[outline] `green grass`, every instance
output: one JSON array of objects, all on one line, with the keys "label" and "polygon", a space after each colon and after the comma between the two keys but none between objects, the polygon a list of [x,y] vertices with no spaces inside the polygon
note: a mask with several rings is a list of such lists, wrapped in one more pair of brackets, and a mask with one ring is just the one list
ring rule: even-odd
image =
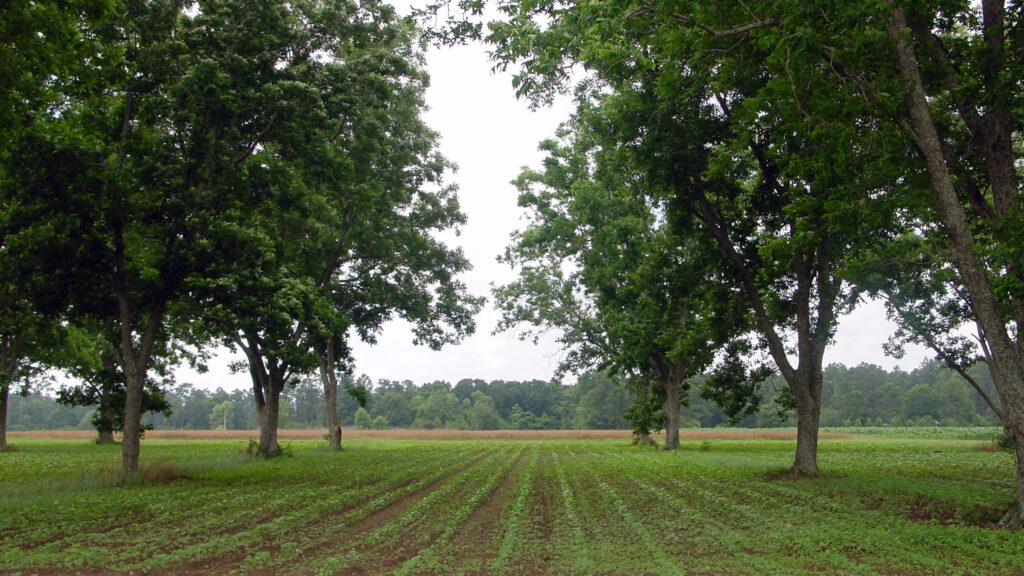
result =
[{"label": "green grass", "polygon": [[[120,451],[84,442],[18,439],[16,452],[0,454],[0,575],[63,574],[447,574],[984,575],[1024,575],[1024,534],[994,527],[1015,490],[1011,455],[988,450],[990,435],[884,431],[884,435],[822,440],[819,458],[822,478],[796,480],[782,473],[792,457],[793,441],[763,440],[688,441],[678,453],[631,447],[622,440],[475,441],[349,440],[343,453],[332,453],[313,441],[291,441],[292,456],[267,462],[247,457],[243,440],[145,440],[143,460],[160,480],[121,482],[116,473]],[[181,476],[167,481],[167,469]]]}]

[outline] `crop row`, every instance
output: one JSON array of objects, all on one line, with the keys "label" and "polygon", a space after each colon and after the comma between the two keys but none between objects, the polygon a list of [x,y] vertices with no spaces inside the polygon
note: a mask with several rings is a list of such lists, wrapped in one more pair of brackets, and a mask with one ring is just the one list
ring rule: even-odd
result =
[{"label": "crop row", "polygon": [[633,448],[620,441],[494,441],[424,442],[352,441],[341,454],[299,443],[292,457],[267,462],[202,447],[213,458],[178,469],[181,475],[167,483],[95,483],[95,471],[84,470],[49,485],[55,489],[45,496],[32,493],[29,481],[2,481],[0,491],[17,496],[0,503],[0,575],[42,572],[131,574],[247,574],[256,572],[287,575],[422,574],[783,574],[970,574],[999,576],[1024,573],[1024,533],[993,529],[992,522],[1012,496],[1013,481],[1006,454],[975,450],[947,440],[889,439],[878,441],[844,439],[822,444],[823,478],[812,480],[794,479],[781,472],[790,453],[786,441],[736,441],[669,453]]}]

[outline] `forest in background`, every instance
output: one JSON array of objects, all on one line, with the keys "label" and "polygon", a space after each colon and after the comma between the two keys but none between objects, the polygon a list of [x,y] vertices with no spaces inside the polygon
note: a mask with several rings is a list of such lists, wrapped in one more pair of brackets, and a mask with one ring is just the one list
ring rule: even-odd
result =
[{"label": "forest in background", "polygon": [[[589,373],[570,386],[555,382],[464,379],[454,384],[443,381],[421,384],[405,381],[378,380],[375,384],[364,375],[353,383],[369,390],[366,406],[362,411],[354,397],[339,397],[338,415],[343,425],[372,428],[473,429],[629,429],[623,415],[632,400],[632,392],[613,377]],[[850,367],[835,363],[824,372],[822,426],[994,426],[1000,423],[981,397],[958,375],[932,360],[911,371],[887,370],[869,363]],[[170,415],[148,414],[144,421],[155,429],[258,429],[258,420],[251,389],[211,391],[184,383],[170,387],[165,394],[171,408]],[[89,429],[95,407],[71,407],[60,405],[49,391],[11,398],[10,430]],[[313,428],[326,426],[325,406],[319,382],[308,378],[285,390],[281,408],[282,428]],[[785,410],[784,385],[773,381],[763,388],[760,411],[743,417],[734,425],[745,427],[793,426],[793,413]],[[683,427],[713,427],[731,424],[721,410],[691,387],[682,415]],[[975,368],[972,375],[991,394],[992,382],[984,365]]]}]

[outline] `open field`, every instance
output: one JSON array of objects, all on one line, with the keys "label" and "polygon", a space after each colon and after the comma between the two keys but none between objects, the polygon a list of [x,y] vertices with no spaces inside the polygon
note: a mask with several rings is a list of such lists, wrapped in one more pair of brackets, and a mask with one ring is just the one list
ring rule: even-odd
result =
[{"label": "open field", "polygon": [[0,575],[154,575],[488,574],[909,575],[1024,575],[1024,531],[1010,532],[992,526],[1013,496],[1011,455],[991,450],[989,439],[963,439],[944,431],[924,438],[891,433],[886,437],[834,436],[821,441],[822,478],[796,481],[781,472],[791,459],[793,440],[739,430],[735,438],[688,436],[679,452],[669,453],[629,446],[628,435],[610,438],[428,439],[347,435],[344,453],[327,452],[319,438],[287,440],[292,455],[269,462],[245,456],[246,439],[147,438],[142,447],[149,480],[118,484],[119,448],[74,439],[12,434],[16,452],[0,454]]},{"label": "open field", "polygon": [[[409,429],[365,430],[345,428],[344,439],[458,440],[508,440],[631,439],[631,432],[627,430],[489,430],[479,431],[457,430],[429,430]],[[681,430],[680,437],[685,440],[744,439],[796,440],[796,431],[791,429],[718,429]],[[259,432],[255,430],[158,430],[146,432],[146,439],[257,439]],[[14,439],[46,439],[87,440],[95,437],[95,431],[36,431],[32,432],[9,432],[8,437]],[[324,438],[324,429],[284,429],[279,431],[279,438],[283,440],[314,440]],[[847,438],[851,433],[821,433],[821,438]],[[664,435],[655,435],[655,439],[662,440]]]}]

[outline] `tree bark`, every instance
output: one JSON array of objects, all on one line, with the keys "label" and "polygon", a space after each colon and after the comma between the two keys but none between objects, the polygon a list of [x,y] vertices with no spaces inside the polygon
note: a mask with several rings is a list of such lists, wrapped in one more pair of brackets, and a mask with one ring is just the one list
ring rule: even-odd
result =
[{"label": "tree bark", "polygon": [[260,427],[258,454],[267,458],[272,458],[280,455],[281,452],[278,437],[280,394],[284,387],[271,385],[265,394],[260,395],[263,399],[263,403],[258,405],[258,412]]},{"label": "tree bark", "polygon": [[1013,427],[1015,433],[1012,438],[1016,459],[1016,470],[1018,482],[1015,501],[1002,519],[1001,524],[1008,527],[1017,528],[1024,527],[1024,434],[1016,431],[1024,430],[1021,420],[1019,417]]},{"label": "tree bark", "polygon": [[[794,464],[790,467],[790,472],[801,476],[813,476],[819,473],[816,460],[818,445],[818,435],[820,416],[820,386],[818,386],[819,392],[816,399],[813,394],[802,394],[797,396],[797,444]],[[812,386],[806,386],[804,388],[810,390]]]},{"label": "tree bark", "polygon": [[8,450],[7,435],[8,408],[9,404],[10,384],[0,384],[0,451],[4,451]]},{"label": "tree bark", "polygon": [[269,367],[266,361],[265,363],[258,336],[248,333],[243,336],[235,336],[235,342],[243,351],[247,357],[260,426],[259,442],[257,452],[261,456],[268,458],[279,456],[281,452],[278,437],[280,397],[287,379],[287,369],[277,361],[273,361]]},{"label": "tree bark", "polygon": [[328,342],[322,354],[317,354],[318,367],[324,391],[324,397],[328,428],[329,449],[342,451],[341,439],[342,433],[340,421],[337,412],[338,385],[332,344]]},{"label": "tree bark", "polygon": [[99,445],[109,445],[115,443],[115,439],[112,430],[106,429],[98,431],[96,443]]},{"label": "tree bark", "polygon": [[666,450],[674,450],[679,448],[680,442],[680,427],[681,395],[682,383],[678,379],[672,378],[667,378],[662,383],[666,393],[666,398],[664,408],[666,420],[665,428],[666,438],[664,448]]},{"label": "tree bark", "polygon": [[638,434],[634,433],[633,438],[633,445],[651,446],[655,446],[655,442],[649,434]]},{"label": "tree bark", "polygon": [[0,342],[0,451],[8,451],[7,436],[10,390],[15,380],[16,369],[19,361],[20,351],[15,338],[6,335]]},{"label": "tree bark", "polygon": [[135,349],[132,326],[131,307],[127,293],[120,293],[119,297],[121,313],[120,317],[121,325],[120,359],[125,378],[125,401],[122,434],[122,473],[127,476],[133,475],[138,471],[141,439],[142,435],[141,421],[144,387],[153,348],[159,331],[162,325],[166,303],[162,301],[156,303],[149,317],[146,328],[139,340],[138,350]]},{"label": "tree bark", "polygon": [[134,474],[138,471],[142,430],[141,432],[142,394],[146,374],[133,362],[132,367],[126,370],[126,386],[124,419],[122,433],[122,471],[124,475],[129,476]]}]

